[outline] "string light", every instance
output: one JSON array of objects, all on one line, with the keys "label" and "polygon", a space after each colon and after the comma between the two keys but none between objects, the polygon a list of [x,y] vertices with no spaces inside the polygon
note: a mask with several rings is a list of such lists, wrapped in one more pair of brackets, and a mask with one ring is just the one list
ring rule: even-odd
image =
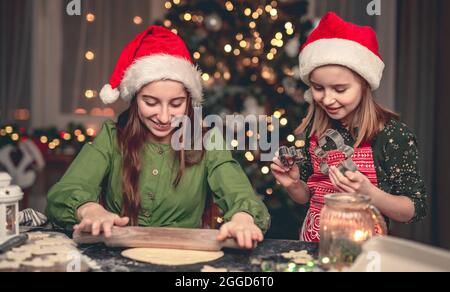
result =
[{"label": "string light", "polygon": [[184,20],[189,21],[192,19],[192,15],[189,13],[185,13],[184,16]]},{"label": "string light", "polygon": [[82,143],[83,142],[86,140],[86,137],[82,134],[77,137],[78,142]]},{"label": "string light", "polygon": [[298,148],[302,148],[305,147],[305,141],[303,140],[298,140],[295,142],[295,146]]},{"label": "string light", "polygon": [[75,114],[80,115],[86,115],[87,113],[86,109],[82,108],[77,108],[74,112]]},{"label": "string light", "polygon": [[251,162],[254,161],[254,155],[250,152],[246,152],[245,155],[246,159]]},{"label": "string light", "polygon": [[13,128],[11,126],[7,126],[5,129],[5,130],[7,134],[11,134],[13,132]]},{"label": "string light", "polygon": [[138,16],[136,16],[133,18],[133,22],[137,25],[138,25],[142,24],[143,20],[142,17]]},{"label": "string light", "polygon": [[272,195],[273,193],[273,189],[272,188],[268,188],[266,191],[267,196],[268,195]]},{"label": "string light", "polygon": [[226,71],[223,75],[225,80],[230,80],[231,78],[231,73],[227,71],[227,73]]},{"label": "string light", "polygon": [[42,136],[40,137],[40,141],[42,144],[46,144],[48,142],[48,138],[46,136]]},{"label": "string light", "polygon": [[236,35],[236,40],[239,41],[243,40],[243,34],[240,33]]},{"label": "string light", "polygon": [[71,140],[71,134],[69,133],[64,133],[63,138],[63,139],[67,141]]},{"label": "string light", "polygon": [[280,120],[280,123],[282,126],[286,126],[288,122],[289,121],[285,118],[283,118]]},{"label": "string light", "polygon": [[92,13],[88,13],[86,16],[86,20],[89,22],[91,22],[91,23],[95,21],[95,15]]},{"label": "string light", "polygon": [[239,56],[241,52],[240,51],[237,47],[233,52],[235,56]]},{"label": "string light", "polygon": [[179,5],[181,1],[179,0],[173,0],[173,2],[175,5]]},{"label": "string light", "polygon": [[88,128],[86,131],[87,135],[90,136],[90,137],[95,136],[96,132],[93,128]]},{"label": "string light", "polygon": [[228,12],[229,10],[229,12],[233,11],[234,7],[233,3],[229,1],[228,0],[225,4],[225,6]]},{"label": "string light", "polygon": [[246,48],[247,46],[247,42],[244,40],[242,40],[239,44],[242,48]]},{"label": "string light", "polygon": [[285,25],[285,29],[288,30],[293,29],[293,24],[291,22],[287,22]]},{"label": "string light", "polygon": [[232,140],[231,142],[231,146],[234,148],[238,147],[239,146],[239,142],[236,140]]},{"label": "string light", "polygon": [[224,48],[225,52],[230,53],[232,50],[232,46],[230,44],[226,44]]},{"label": "string light", "polygon": [[264,174],[268,174],[270,171],[269,167],[265,166],[263,168],[262,166],[261,172]]},{"label": "string light", "polygon": [[168,28],[172,26],[172,22],[169,20],[165,20],[163,24],[164,24],[164,26]]},{"label": "string light", "polygon": [[250,16],[252,12],[250,8],[246,8],[244,11],[244,13],[246,16]]},{"label": "string light", "polygon": [[85,54],[85,58],[90,61],[92,61],[95,57],[95,56],[94,52],[90,51],[87,51]]},{"label": "string light", "polygon": [[252,29],[255,29],[256,27],[256,23],[253,21],[249,23],[249,27]]},{"label": "string light", "polygon": [[195,51],[193,55],[194,59],[198,60],[199,58],[200,60],[201,54],[200,53],[196,51],[196,53]]},{"label": "string light", "polygon": [[74,131],[74,135],[78,137],[78,136],[82,135],[82,134],[81,130],[78,129]]},{"label": "string light", "polygon": [[292,135],[290,135],[287,137],[287,141],[292,143],[293,141],[294,143],[295,137],[295,136],[291,134]]},{"label": "string light", "polygon": [[19,135],[17,133],[13,133],[11,136],[11,139],[14,141],[18,141],[19,139]]},{"label": "string light", "polygon": [[96,92],[93,90],[86,90],[85,93],[85,97],[89,99],[91,99],[95,97],[96,96]]},{"label": "string light", "polygon": [[168,1],[166,2],[165,3],[165,8],[169,10],[170,9],[172,8],[172,3]]},{"label": "string light", "polygon": [[30,116],[30,113],[28,109],[17,109],[14,114],[15,119],[21,121],[25,121],[29,120]]},{"label": "string light", "polygon": [[205,81],[209,81],[210,78],[209,74],[205,73],[202,74],[202,79]]}]

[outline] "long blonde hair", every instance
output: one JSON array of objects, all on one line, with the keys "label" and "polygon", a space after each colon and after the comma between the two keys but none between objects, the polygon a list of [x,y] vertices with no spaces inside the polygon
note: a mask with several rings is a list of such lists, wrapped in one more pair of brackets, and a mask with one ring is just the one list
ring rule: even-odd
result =
[{"label": "long blonde hair", "polygon": [[[351,71],[357,76],[358,76],[362,85],[362,99],[356,111],[350,126],[350,133],[356,141],[354,147],[357,148],[364,142],[369,141],[373,141],[377,134],[382,131],[388,122],[393,119],[397,120],[399,119],[399,115],[377,104],[374,98],[373,94],[367,81],[354,71]],[[332,121],[324,110],[314,102],[308,108],[307,116],[303,120],[300,126],[295,130],[295,134],[298,135],[306,132],[306,130],[312,123],[312,127],[308,137],[309,138],[314,135],[317,137],[322,137],[328,129],[332,128]],[[355,132],[355,128],[358,128],[358,133]]]}]

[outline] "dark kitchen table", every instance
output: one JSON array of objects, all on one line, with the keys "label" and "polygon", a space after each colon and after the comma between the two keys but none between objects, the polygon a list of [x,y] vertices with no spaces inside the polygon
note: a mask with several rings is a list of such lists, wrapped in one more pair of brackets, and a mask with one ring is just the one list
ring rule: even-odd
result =
[{"label": "dark kitchen table", "polygon": [[101,268],[101,272],[200,272],[202,268],[206,265],[212,266],[216,268],[225,268],[231,272],[257,272],[262,271],[262,265],[271,267],[275,270],[283,269],[287,265],[288,261],[283,259],[279,254],[293,250],[298,251],[305,250],[316,259],[318,254],[318,245],[313,243],[306,243],[297,241],[283,240],[266,240],[259,244],[257,248],[252,251],[229,250],[225,249],[225,257],[212,262],[178,267],[161,266],[136,262],[122,257],[121,252],[125,249],[121,248],[109,248],[102,244],[80,246],[79,248],[83,254],[96,261]]}]

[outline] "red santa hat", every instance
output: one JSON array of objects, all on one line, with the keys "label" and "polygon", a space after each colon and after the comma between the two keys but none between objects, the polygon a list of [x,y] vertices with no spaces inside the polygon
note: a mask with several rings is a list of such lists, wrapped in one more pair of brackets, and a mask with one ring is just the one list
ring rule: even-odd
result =
[{"label": "red santa hat", "polygon": [[177,81],[184,84],[192,99],[193,106],[200,106],[203,98],[203,90],[202,86],[201,73],[193,63],[189,52],[185,44],[181,38],[167,29],[157,26],[151,26],[146,30],[138,35],[125,47],[120,56],[110,79],[110,82],[104,86],[100,93],[101,100],[106,104],[114,103],[120,97],[129,102],[142,87],[154,81],[165,80]]},{"label": "red santa hat", "polygon": [[[300,61],[300,78],[308,85],[310,85],[310,74],[317,68],[327,65],[339,65],[344,66],[354,71],[363,77],[369,84],[372,90],[378,90],[385,65],[380,55],[376,33],[372,28],[359,26],[343,20],[333,12],[328,12],[321,20],[317,28],[311,33],[306,42],[301,48],[299,59]],[[305,94],[305,100],[312,104],[312,94],[309,89]]]}]

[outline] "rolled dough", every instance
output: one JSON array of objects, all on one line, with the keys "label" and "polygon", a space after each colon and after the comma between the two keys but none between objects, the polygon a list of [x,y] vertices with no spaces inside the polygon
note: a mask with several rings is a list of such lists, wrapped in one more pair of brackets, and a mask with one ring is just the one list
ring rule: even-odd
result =
[{"label": "rolled dough", "polygon": [[169,249],[145,248],[137,248],[123,251],[122,256],[136,261],[153,264],[159,265],[174,266],[189,265],[201,263],[210,262],[218,259],[224,256],[224,253],[221,251],[215,252]]}]

